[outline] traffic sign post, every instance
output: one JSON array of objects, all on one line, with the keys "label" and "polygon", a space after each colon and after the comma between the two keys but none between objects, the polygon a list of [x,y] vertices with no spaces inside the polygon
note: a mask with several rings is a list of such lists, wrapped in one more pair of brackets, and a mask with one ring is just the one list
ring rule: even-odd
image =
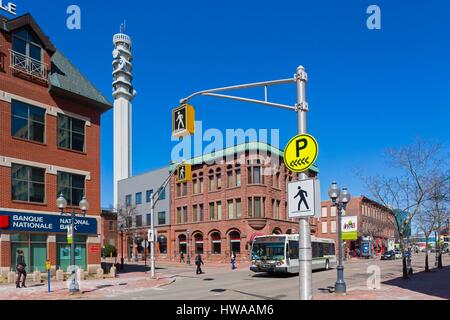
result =
[{"label": "traffic sign post", "polygon": [[193,106],[186,104],[182,104],[181,106],[173,110],[172,115],[172,137],[183,137],[195,134],[195,110]]},{"label": "traffic sign post", "polygon": [[288,186],[288,217],[291,218],[320,217],[320,210],[321,206],[320,202],[321,198],[320,193],[320,181],[316,179],[306,179],[306,180],[291,182]]}]

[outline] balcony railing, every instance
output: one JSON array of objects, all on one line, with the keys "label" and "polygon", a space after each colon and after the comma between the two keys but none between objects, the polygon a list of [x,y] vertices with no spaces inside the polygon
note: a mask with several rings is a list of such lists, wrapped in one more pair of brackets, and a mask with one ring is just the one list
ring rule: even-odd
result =
[{"label": "balcony railing", "polygon": [[10,66],[14,71],[25,74],[38,79],[45,82],[48,82],[48,68],[47,64],[43,63],[40,61],[12,50],[10,50]]}]

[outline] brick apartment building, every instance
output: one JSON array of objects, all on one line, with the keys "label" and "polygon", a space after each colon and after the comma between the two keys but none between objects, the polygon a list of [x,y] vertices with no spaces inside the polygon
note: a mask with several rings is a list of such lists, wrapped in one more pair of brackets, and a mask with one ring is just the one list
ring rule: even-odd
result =
[{"label": "brick apartment building", "polygon": [[100,122],[101,114],[113,107],[107,100],[52,43],[32,17],[28,14],[12,19],[0,17],[0,272],[5,273],[15,268],[16,251],[20,249],[24,251],[29,272],[45,270],[45,260],[50,259],[53,271],[67,268],[70,263],[70,247],[67,243],[67,227],[70,222],[69,216],[61,216],[56,205],[57,194],[63,193],[69,204],[67,211],[73,208],[79,212],[78,205],[84,195],[91,205],[85,217],[77,218],[76,245],[76,263],[85,270],[94,271],[100,266],[100,146]]},{"label": "brick apartment building", "polygon": [[[200,252],[207,261],[228,262],[232,252],[236,253],[238,261],[249,261],[252,240],[255,236],[262,235],[294,233],[298,232],[298,222],[287,219],[286,183],[297,177],[284,167],[282,151],[263,143],[248,143],[189,160],[192,165],[192,181],[188,183],[176,183],[176,177],[172,178],[170,185],[172,195],[170,209],[171,225],[169,233],[159,236],[160,255],[164,252],[168,259],[179,261],[181,252],[192,255]],[[318,175],[315,167],[312,175]]]},{"label": "brick apartment building", "polygon": [[102,209],[101,216],[101,232],[100,232],[102,239],[102,246],[109,245],[116,247],[117,243],[118,226],[117,219],[117,214],[111,209]]},{"label": "brick apartment building", "polygon": [[[358,240],[354,241],[345,241],[346,251],[351,256],[361,256],[362,241],[366,241],[370,242],[373,253],[378,255],[382,254],[389,249],[393,249],[396,235],[395,216],[391,210],[376,202],[364,196],[360,196],[352,199],[345,212],[345,216],[352,217],[357,217],[358,221]],[[337,219],[337,208],[333,206],[331,201],[322,202],[322,213],[320,218],[316,219],[317,227],[317,237],[332,238],[337,242],[338,238]]]}]

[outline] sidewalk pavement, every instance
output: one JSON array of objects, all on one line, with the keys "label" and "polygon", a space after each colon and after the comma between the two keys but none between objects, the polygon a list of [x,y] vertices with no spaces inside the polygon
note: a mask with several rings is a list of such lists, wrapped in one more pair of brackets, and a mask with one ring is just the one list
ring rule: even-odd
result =
[{"label": "sidewalk pavement", "polygon": [[150,279],[150,274],[141,273],[135,273],[119,274],[117,278],[110,278],[80,281],[80,293],[72,295],[69,292],[68,281],[62,282],[51,281],[51,292],[48,293],[47,283],[43,283],[39,284],[31,282],[27,284],[28,288],[16,288],[15,284],[0,285],[0,300],[57,300],[88,299],[98,297],[103,297],[105,298],[112,297],[117,294],[130,293],[151,288],[158,288],[172,283],[176,280],[169,275],[156,274],[156,279]]},{"label": "sidewalk pavement", "polygon": [[400,277],[393,277],[382,282],[379,289],[371,289],[367,287],[357,287],[349,289],[347,295],[343,296],[339,296],[332,293],[322,293],[314,296],[314,300],[450,300],[450,266],[442,269],[431,269],[429,273],[422,271],[411,276],[406,281]]}]

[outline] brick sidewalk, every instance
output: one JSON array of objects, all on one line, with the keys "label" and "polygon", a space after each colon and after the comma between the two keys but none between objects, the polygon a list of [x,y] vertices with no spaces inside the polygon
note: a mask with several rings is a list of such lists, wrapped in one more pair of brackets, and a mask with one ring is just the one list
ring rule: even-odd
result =
[{"label": "brick sidewalk", "polygon": [[348,290],[348,294],[344,296],[338,296],[332,293],[322,293],[314,296],[314,300],[450,300],[450,266],[440,270],[432,269],[428,273],[422,272],[413,275],[407,280],[400,278],[393,278],[382,282],[380,290],[375,290],[363,287],[352,288]]},{"label": "brick sidewalk", "polygon": [[98,297],[102,297],[107,298],[116,294],[130,293],[151,288],[155,288],[170,284],[175,280],[172,277],[167,275],[157,274],[157,279],[150,279],[148,274],[138,273],[120,274],[117,278],[110,278],[94,280],[88,280],[80,282],[80,294],[70,295],[67,282],[51,282],[51,292],[48,293],[47,283],[41,284],[28,283],[28,288],[17,289],[15,285],[4,285],[0,286],[0,300],[57,300],[86,299]]}]

